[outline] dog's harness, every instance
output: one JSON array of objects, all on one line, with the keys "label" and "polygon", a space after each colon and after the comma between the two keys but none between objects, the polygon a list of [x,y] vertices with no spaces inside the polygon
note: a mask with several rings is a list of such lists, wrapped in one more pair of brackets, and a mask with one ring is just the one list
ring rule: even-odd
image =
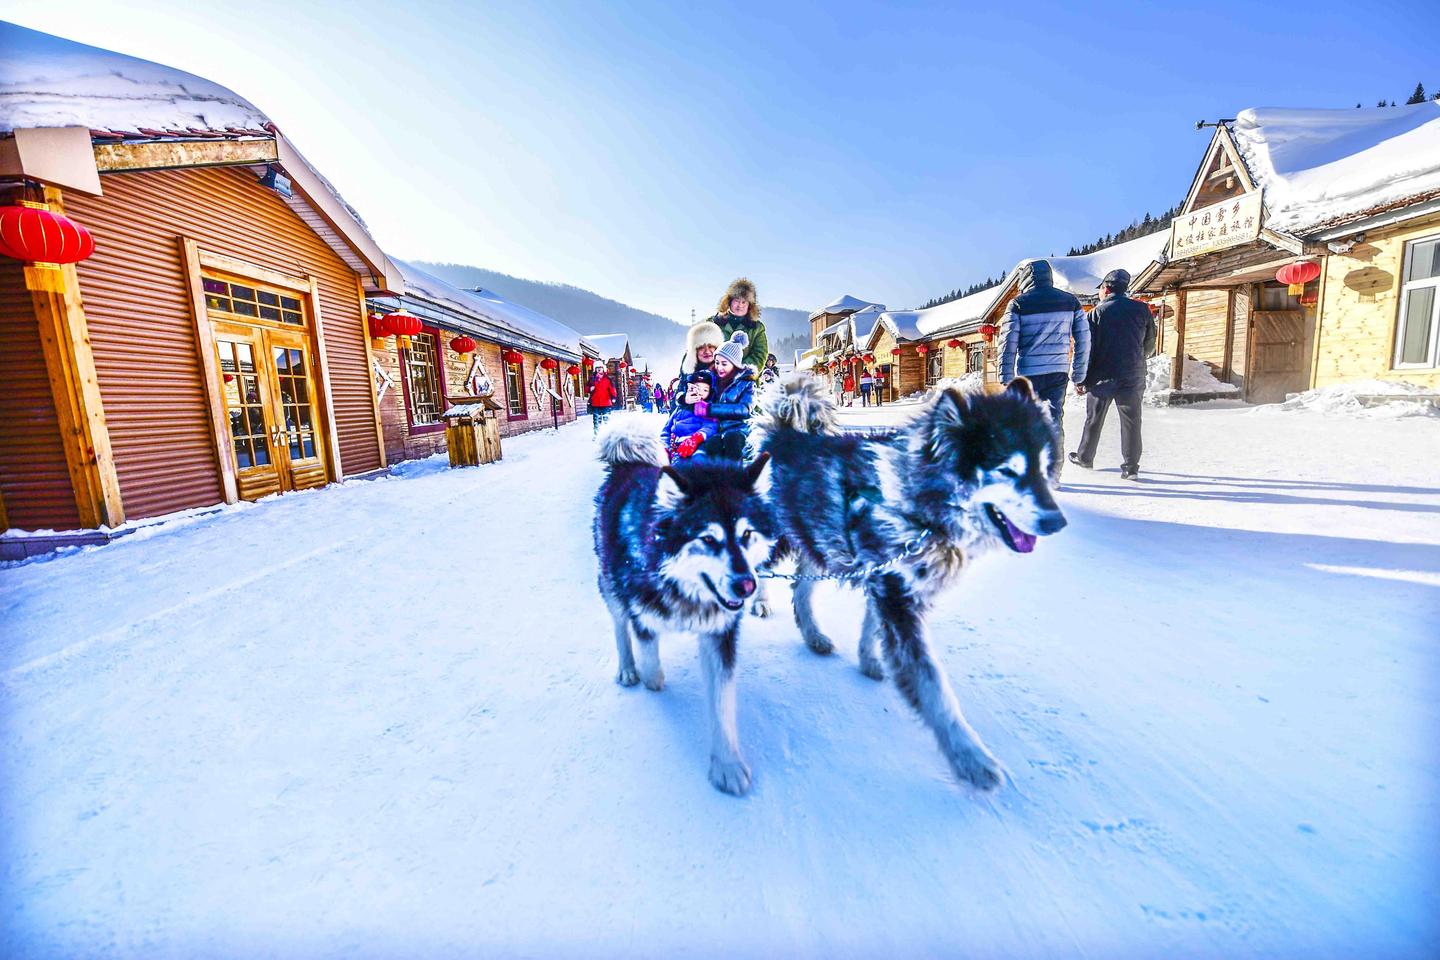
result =
[{"label": "dog's harness", "polygon": [[757,574],[762,579],[784,579],[792,581],[814,582],[832,580],[844,582],[864,581],[877,574],[884,573],[903,562],[919,554],[931,535],[931,530],[923,527],[920,533],[906,541],[899,554],[883,562],[871,564],[854,571],[838,574],[785,574],[772,572]]}]

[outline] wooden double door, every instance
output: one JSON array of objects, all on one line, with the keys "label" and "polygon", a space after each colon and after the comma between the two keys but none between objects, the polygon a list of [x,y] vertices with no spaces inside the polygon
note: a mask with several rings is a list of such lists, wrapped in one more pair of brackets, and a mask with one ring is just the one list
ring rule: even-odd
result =
[{"label": "wooden double door", "polygon": [[1262,404],[1283,402],[1288,394],[1305,390],[1308,384],[1308,363],[1306,315],[1302,309],[1256,310],[1252,315],[1248,353],[1249,361],[1246,380],[1246,398],[1250,403]]},{"label": "wooden double door", "polygon": [[211,320],[236,473],[237,493],[241,499],[253,500],[274,493],[323,486],[329,479],[320,411],[317,399],[315,358],[304,329],[290,330]]}]

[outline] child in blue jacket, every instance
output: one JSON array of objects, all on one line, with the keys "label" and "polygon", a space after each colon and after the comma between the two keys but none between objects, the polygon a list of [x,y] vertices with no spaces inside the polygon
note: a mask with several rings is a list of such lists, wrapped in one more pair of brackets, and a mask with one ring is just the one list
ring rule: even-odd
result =
[{"label": "child in blue jacket", "polygon": [[671,459],[692,457],[704,442],[717,433],[717,420],[709,413],[709,401],[714,389],[714,378],[709,370],[699,370],[685,377],[685,391],[683,397],[677,399],[674,410],[662,429],[661,438]]},{"label": "child in blue jacket", "polygon": [[738,460],[746,459],[751,417],[754,412],[754,395],[756,384],[756,370],[743,363],[743,353],[750,340],[744,331],[737,330],[716,352],[712,367],[715,378],[715,401],[709,405],[708,412],[718,422],[715,436],[704,444],[703,455]]}]

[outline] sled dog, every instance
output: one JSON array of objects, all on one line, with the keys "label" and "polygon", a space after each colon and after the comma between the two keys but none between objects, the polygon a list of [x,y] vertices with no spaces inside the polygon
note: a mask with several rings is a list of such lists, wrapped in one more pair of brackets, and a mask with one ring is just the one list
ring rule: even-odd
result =
[{"label": "sled dog", "polygon": [[764,496],[770,472],[766,456],[747,466],[727,461],[686,461],[672,468],[650,423],[619,421],[602,439],[600,456],[609,471],[596,497],[594,540],[599,567],[598,588],[612,615],[619,661],[616,682],[629,687],[641,682],[659,692],[665,683],[659,655],[659,634],[684,631],[698,635],[712,739],[709,779],[717,789],[740,796],[750,788],[751,773],[741,754],[737,736],[734,670],[740,625],[757,591],[756,567],[771,554],[775,538],[773,516]]},{"label": "sled dog", "polygon": [[[837,575],[865,591],[867,604],[859,645],[859,667],[866,676],[883,681],[887,669],[904,698],[932,730],[956,777],[982,790],[997,790],[1005,781],[1003,769],[965,719],[948,680],[929,648],[925,618],[934,598],[972,559],[996,549],[1030,553],[1039,537],[1059,532],[1067,523],[1053,497],[1048,479],[1058,451],[1055,431],[1025,378],[981,391],[940,390],[904,427],[862,435],[841,431],[828,393],[810,376],[802,374],[786,382],[770,400],[759,426],[757,449],[770,456],[771,499],[781,537],[776,557],[794,556],[799,573]],[[830,654],[834,646],[818,627],[813,610],[814,582],[800,580],[793,593],[795,620],[808,647],[818,654]]]}]

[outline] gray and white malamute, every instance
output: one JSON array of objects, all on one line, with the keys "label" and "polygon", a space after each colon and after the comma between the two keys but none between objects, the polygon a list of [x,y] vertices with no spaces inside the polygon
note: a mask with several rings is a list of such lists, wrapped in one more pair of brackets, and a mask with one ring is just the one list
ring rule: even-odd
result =
[{"label": "gray and white malamute", "polygon": [[602,438],[601,457],[609,472],[597,495],[594,531],[599,590],[613,616],[619,663],[616,681],[629,687],[641,681],[651,690],[663,689],[658,637],[661,633],[682,632],[698,634],[712,737],[709,779],[719,790],[738,795],[750,789],[751,773],[740,753],[737,734],[734,671],[740,625],[757,592],[756,568],[770,556],[775,539],[773,514],[764,496],[769,473],[765,456],[748,466],[724,461],[685,461],[672,468],[652,424],[621,421]]},{"label": "gray and white malamute", "polygon": [[[1026,379],[983,391],[942,390],[905,426],[869,435],[839,430],[834,406],[820,383],[803,374],[783,384],[768,402],[757,448],[770,457],[772,505],[780,525],[780,553],[795,556],[800,574],[836,574],[863,588],[868,602],[859,645],[860,670],[872,679],[883,680],[887,668],[903,696],[930,727],[957,777],[985,791],[1003,785],[1004,771],[965,720],[949,682],[929,649],[925,618],[934,597],[976,556],[1000,548],[1028,554],[1039,537],[1060,531],[1067,523],[1053,497],[1048,480],[1058,451],[1055,432]],[[834,645],[819,629],[812,610],[813,582],[800,581],[794,591],[794,616],[808,646],[817,653],[830,654]]]}]

